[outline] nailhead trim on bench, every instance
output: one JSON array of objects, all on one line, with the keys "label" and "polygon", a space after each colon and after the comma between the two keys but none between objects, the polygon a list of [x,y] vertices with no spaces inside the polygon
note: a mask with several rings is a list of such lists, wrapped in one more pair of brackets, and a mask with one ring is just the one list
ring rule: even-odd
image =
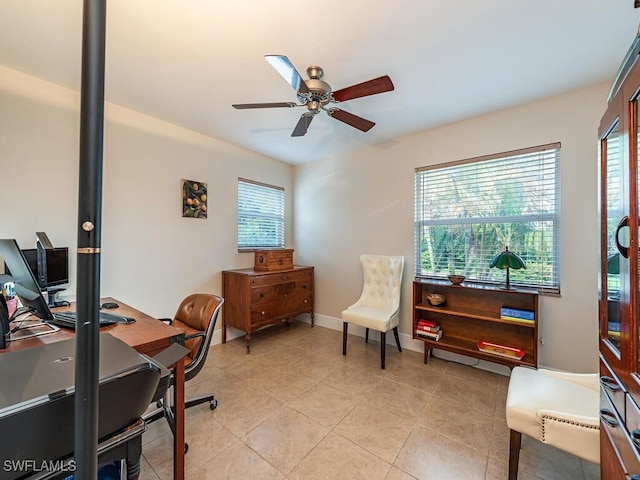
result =
[{"label": "nailhead trim on bench", "polygon": [[542,429],[541,441],[545,443],[545,420],[555,421],[558,422],[568,424],[582,428],[588,429],[599,430],[599,426],[595,426],[577,422],[569,420],[563,419],[558,418],[547,415],[541,415],[541,431]]}]

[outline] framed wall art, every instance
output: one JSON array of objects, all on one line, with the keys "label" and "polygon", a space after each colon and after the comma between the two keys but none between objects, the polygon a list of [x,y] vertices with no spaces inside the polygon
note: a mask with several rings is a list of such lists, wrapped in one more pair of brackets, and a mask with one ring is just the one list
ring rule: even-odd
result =
[{"label": "framed wall art", "polygon": [[196,181],[182,179],[182,217],[207,219],[207,183]]}]

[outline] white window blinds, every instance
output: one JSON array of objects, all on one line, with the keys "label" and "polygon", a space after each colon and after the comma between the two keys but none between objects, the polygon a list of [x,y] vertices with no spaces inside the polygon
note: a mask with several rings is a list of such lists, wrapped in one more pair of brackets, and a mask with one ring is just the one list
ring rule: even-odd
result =
[{"label": "white window blinds", "polygon": [[263,184],[249,180],[238,178],[238,249],[272,248],[283,248],[285,243],[284,220],[284,188]]},{"label": "white window blinds", "polygon": [[415,169],[415,216],[416,276],[445,278],[453,273],[465,275],[468,281],[501,284],[505,279],[505,271],[488,267],[492,258],[507,247],[524,259],[526,269],[510,270],[511,283],[515,286],[532,286],[540,290],[559,293],[559,164],[560,144],[558,143],[462,161]]}]

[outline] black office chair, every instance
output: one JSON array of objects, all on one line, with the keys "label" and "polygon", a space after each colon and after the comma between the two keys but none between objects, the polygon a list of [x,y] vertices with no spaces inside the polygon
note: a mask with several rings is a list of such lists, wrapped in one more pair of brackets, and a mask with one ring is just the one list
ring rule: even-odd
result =
[{"label": "black office chair", "polygon": [[[187,382],[198,374],[204,365],[208,352],[218,315],[225,300],[219,296],[208,294],[192,294],[185,298],[180,305],[173,319],[160,319],[185,332],[185,346],[192,352],[187,356],[188,360],[185,366],[185,382]],[[170,403],[168,393],[163,399],[158,401],[158,409],[142,417],[147,424],[151,423],[161,418],[165,418],[174,433],[174,410]],[[217,406],[217,401],[212,393],[185,401],[185,409],[207,402],[213,411]],[[185,453],[189,446],[185,445]],[[173,385],[173,376],[171,381]]]}]

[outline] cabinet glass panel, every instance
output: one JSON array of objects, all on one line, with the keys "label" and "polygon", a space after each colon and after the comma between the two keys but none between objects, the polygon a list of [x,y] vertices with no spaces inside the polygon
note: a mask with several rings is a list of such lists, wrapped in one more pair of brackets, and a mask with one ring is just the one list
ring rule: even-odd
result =
[{"label": "cabinet glass panel", "polygon": [[623,170],[621,140],[617,123],[605,139],[606,145],[606,184],[605,189],[606,211],[607,247],[606,278],[606,290],[607,306],[607,328],[606,337],[611,345],[619,351],[620,347],[620,294],[622,290],[621,261],[621,256],[617,246],[617,237],[626,235],[619,226],[623,214],[624,174]]}]

